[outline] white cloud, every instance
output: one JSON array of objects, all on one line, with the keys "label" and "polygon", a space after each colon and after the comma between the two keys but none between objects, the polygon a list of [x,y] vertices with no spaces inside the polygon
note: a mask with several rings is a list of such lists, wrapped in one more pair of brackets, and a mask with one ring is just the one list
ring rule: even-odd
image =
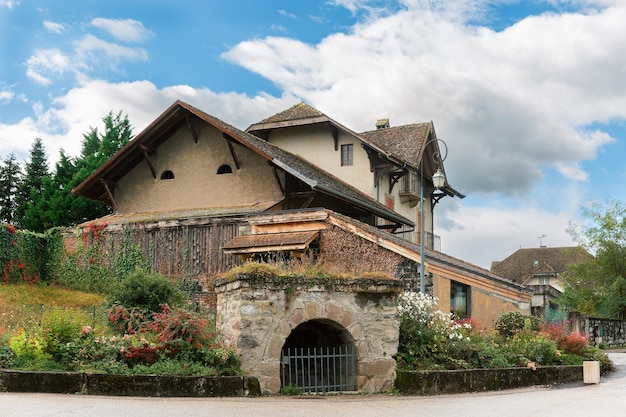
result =
[{"label": "white cloud", "polygon": [[0,104],[4,104],[10,102],[14,97],[14,92],[9,90],[0,90]]},{"label": "white cloud", "polygon": [[126,42],[141,42],[154,35],[153,32],[145,28],[142,22],[132,19],[118,19],[96,18],[91,21],[92,25],[104,30],[118,40]]},{"label": "white cloud", "polygon": [[51,76],[57,77],[62,76],[69,66],[70,62],[69,58],[58,49],[46,49],[37,51],[27,61],[27,76],[39,85],[48,85],[52,83]]},{"label": "white cloud", "polygon": [[20,4],[20,2],[16,0],[0,0],[0,7],[5,7],[9,9],[11,9],[16,6]]},{"label": "white cloud", "polygon": [[62,24],[55,22],[49,21],[45,20],[47,21],[44,21],[44,27],[50,32],[59,34],[64,32],[66,27]]},{"label": "white cloud", "polygon": [[285,27],[281,25],[272,24],[270,27],[271,30],[275,32],[280,32],[284,33],[288,32],[288,29]]},{"label": "white cloud", "polygon": [[298,18],[297,15],[296,15],[285,10],[283,9],[281,9],[277,12],[281,15],[292,19],[296,19]]},{"label": "white cloud", "polygon": [[[333,34],[314,45],[283,37],[270,37],[242,42],[221,56],[261,75],[283,89],[300,97],[356,130],[370,130],[378,117],[391,116],[392,125],[433,120],[438,133],[450,146],[447,168],[455,186],[467,193],[488,192],[520,195],[543,178],[542,168],[553,167],[569,180],[584,181],[587,175],[579,162],[595,158],[599,148],[613,140],[607,133],[586,131],[586,127],[595,121],[626,118],[626,84],[622,81],[626,71],[626,41],[622,27],[626,17],[626,6],[622,4],[586,15],[582,13],[548,14],[527,18],[501,32],[462,23],[476,16],[477,6],[484,5],[485,1],[458,0],[439,2],[427,0],[405,0],[404,9],[392,14],[369,18],[347,34]],[[379,6],[377,1],[339,0],[334,2],[349,9]]]},{"label": "white cloud", "polygon": [[[148,52],[141,48],[133,48],[124,46],[114,43],[107,42],[92,35],[87,35],[75,43],[76,52],[78,56],[82,58],[83,66],[93,66],[94,61],[100,64],[108,62],[113,68],[117,62],[122,60],[139,61],[146,61],[148,58]],[[98,59],[98,55],[103,55],[105,61]]]},{"label": "white cloud", "polygon": [[[558,247],[575,246],[575,243],[566,230],[570,220],[577,218],[576,212],[578,205],[574,205],[572,211],[559,211],[555,213],[548,207],[544,208],[524,206],[512,209],[495,205],[491,207],[471,207],[460,205],[452,211],[442,214],[453,217],[453,226],[449,228],[436,228],[437,234],[441,235],[441,244],[443,252],[468,260],[484,268],[489,269],[493,261],[501,261],[520,248],[530,248],[539,246],[538,236],[545,235],[542,239],[542,244],[551,247]],[[441,212],[436,216],[442,216]]]},{"label": "white cloud", "polygon": [[136,135],[176,100],[183,100],[221,119],[230,124],[244,129],[252,123],[293,105],[297,99],[287,94],[280,98],[262,94],[252,97],[243,94],[231,93],[216,93],[208,89],[197,89],[184,85],[175,86],[159,89],[150,81],[140,81],[124,83],[110,83],[103,81],[88,81],[84,85],[72,89],[62,96],[57,97],[48,109],[37,103],[33,107],[35,117],[24,119],[13,125],[0,125],[0,156],[15,152],[19,158],[25,158],[34,138],[41,136],[52,168],[58,159],[60,149],[64,149],[69,156],[79,155],[83,135],[93,126],[102,129],[101,120],[109,111],[127,113]]}]

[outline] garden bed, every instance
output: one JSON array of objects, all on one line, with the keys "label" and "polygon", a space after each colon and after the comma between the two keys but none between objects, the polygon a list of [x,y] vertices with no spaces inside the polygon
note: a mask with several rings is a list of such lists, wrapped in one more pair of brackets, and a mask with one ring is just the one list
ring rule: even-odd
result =
[{"label": "garden bed", "polygon": [[171,397],[229,397],[256,396],[260,395],[260,388],[257,380],[253,378],[238,376],[204,377],[182,376],[130,375],[97,374],[73,372],[45,372],[0,370],[0,391],[7,392],[20,392],[78,394],[120,396]]},{"label": "garden bed", "polygon": [[510,368],[439,371],[432,370],[424,371],[397,371],[396,387],[403,395],[431,395],[489,391],[501,390],[531,386],[552,385],[562,383],[583,382],[583,366],[546,366],[539,367],[535,370],[528,368]]}]

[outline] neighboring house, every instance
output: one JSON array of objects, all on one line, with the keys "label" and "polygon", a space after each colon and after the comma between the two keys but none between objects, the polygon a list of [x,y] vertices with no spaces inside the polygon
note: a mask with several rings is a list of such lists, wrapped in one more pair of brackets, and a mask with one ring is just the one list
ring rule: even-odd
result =
[{"label": "neighboring house", "polygon": [[[379,169],[379,175],[390,180],[374,181],[367,162],[367,174],[372,181],[369,194],[338,178],[329,166],[327,170],[299,156],[249,133],[240,130],[181,101],[177,101],[144,130],[73,191],[76,195],[112,205],[115,213],[80,226],[84,235],[96,229],[103,246],[111,257],[128,245],[141,247],[146,258],[152,260],[154,270],[172,277],[194,278],[203,288],[205,301],[214,306],[212,283],[216,277],[246,258],[277,256],[296,258],[315,257],[330,268],[353,273],[381,272],[403,280],[406,288],[419,288],[420,245],[393,233],[414,229],[417,221],[371,197],[374,186],[398,179],[415,171],[401,171],[401,160],[382,152],[369,160],[374,173],[386,161],[388,167]],[[515,310],[529,313],[530,291],[523,286],[471,264],[428,248],[425,252],[426,287],[428,292],[439,298],[439,308],[476,317],[485,327],[490,327],[503,312]],[[360,136],[336,126],[338,147],[346,135],[354,140],[353,158],[362,158],[356,149],[369,149],[365,154],[373,152],[374,145],[360,141]],[[448,185],[440,194],[429,191],[430,198],[437,199],[444,195],[462,196]],[[434,164],[425,164],[425,173],[433,173]],[[332,139],[336,124],[332,122],[330,129]]]},{"label": "neighboring house", "polygon": [[[279,147],[304,158],[328,172],[350,184],[416,224],[415,228],[390,229],[394,233],[419,244],[421,216],[424,216],[426,243],[428,248],[440,249],[439,237],[433,234],[433,210],[436,203],[444,196],[465,197],[448,183],[440,190],[434,190],[432,176],[439,167],[445,174],[444,164],[438,164],[441,152],[432,122],[390,127],[388,118],[377,121],[375,130],[359,133],[354,132],[306,103],[300,103],[250,126],[247,131]],[[420,182],[422,171],[424,179],[424,214],[420,210]]]},{"label": "neighboring house", "polygon": [[588,261],[593,256],[581,247],[561,247],[549,248],[543,245],[538,248],[528,248],[520,249],[501,261],[493,261],[491,268],[492,272],[532,289],[533,293],[531,305],[532,314],[545,317],[559,310],[558,299],[567,285],[565,277],[571,265]]}]

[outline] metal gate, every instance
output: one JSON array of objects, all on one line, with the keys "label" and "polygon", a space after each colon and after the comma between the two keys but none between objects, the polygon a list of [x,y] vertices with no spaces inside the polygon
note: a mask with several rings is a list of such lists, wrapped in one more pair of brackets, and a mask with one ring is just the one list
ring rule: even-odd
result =
[{"label": "metal gate", "polygon": [[294,348],[286,348],[282,349],[281,366],[281,390],[290,385],[299,388],[304,392],[326,392],[357,391],[357,353],[354,345],[346,345],[348,346]]}]

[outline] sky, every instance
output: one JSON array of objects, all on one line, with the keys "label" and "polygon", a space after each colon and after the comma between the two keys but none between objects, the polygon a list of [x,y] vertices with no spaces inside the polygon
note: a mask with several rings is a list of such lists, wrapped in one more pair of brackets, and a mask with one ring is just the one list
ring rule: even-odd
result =
[{"label": "sky", "polygon": [[571,246],[576,242],[567,231],[569,224],[584,224],[581,208],[611,200],[626,201],[626,30],[626,2],[620,0],[255,0],[98,1],[0,0],[0,159],[12,154],[25,161],[35,138],[42,138],[52,168],[62,148],[70,157],[78,155],[83,135],[93,127],[102,129],[102,119],[108,112],[127,114],[137,134],[178,98],[242,129],[303,100],[354,131],[372,130],[377,119],[389,118],[392,126],[431,121],[448,150],[444,164],[449,183],[468,197],[443,199],[435,209],[435,233],[441,236],[441,251],[485,268],[521,248]]}]

